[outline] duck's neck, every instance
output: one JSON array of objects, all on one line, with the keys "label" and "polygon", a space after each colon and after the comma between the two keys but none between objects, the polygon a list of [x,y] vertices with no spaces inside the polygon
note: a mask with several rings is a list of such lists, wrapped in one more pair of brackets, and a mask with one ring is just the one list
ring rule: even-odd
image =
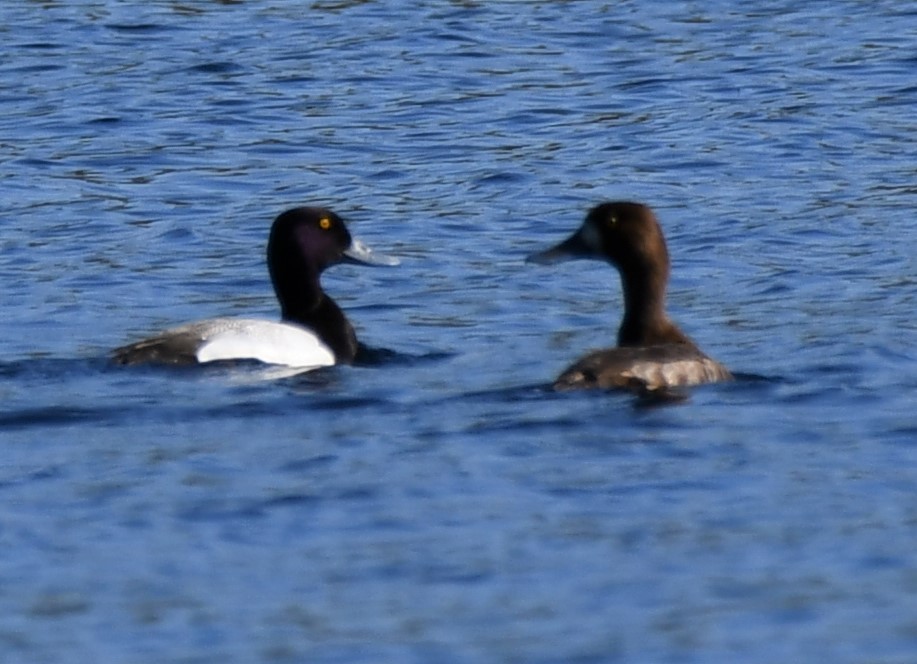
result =
[{"label": "duck's neck", "polygon": [[694,344],[668,317],[665,310],[665,299],[668,270],[668,265],[630,267],[620,270],[624,302],[624,315],[618,334],[618,346],[645,346],[670,343]]},{"label": "duck's neck", "polygon": [[338,305],[322,291],[317,274],[311,274],[305,279],[300,279],[298,284],[282,286],[275,283],[275,290],[281,305],[282,320],[306,327],[313,331],[334,354],[337,363],[352,364],[358,349],[358,345],[354,329]]}]

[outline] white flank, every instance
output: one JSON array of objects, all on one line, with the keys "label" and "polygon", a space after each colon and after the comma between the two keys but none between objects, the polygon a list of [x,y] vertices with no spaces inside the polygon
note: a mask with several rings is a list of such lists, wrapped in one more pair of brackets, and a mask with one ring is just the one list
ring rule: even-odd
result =
[{"label": "white flank", "polygon": [[236,359],[253,359],[269,364],[281,365],[306,369],[335,365],[334,353],[312,332],[297,325],[253,319],[214,319],[211,327],[202,334],[204,340],[195,355],[200,363]]}]

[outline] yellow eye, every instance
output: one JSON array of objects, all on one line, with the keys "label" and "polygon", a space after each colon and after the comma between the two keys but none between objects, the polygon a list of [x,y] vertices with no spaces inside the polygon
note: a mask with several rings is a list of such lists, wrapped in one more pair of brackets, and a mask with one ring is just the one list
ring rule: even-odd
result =
[{"label": "yellow eye", "polygon": [[328,230],[331,226],[331,220],[327,217],[322,217],[319,221],[320,228],[324,230]]},{"label": "yellow eye", "polygon": [[607,222],[606,222],[609,227],[612,227],[616,225],[618,221],[618,218],[614,215],[612,215],[607,218]]}]

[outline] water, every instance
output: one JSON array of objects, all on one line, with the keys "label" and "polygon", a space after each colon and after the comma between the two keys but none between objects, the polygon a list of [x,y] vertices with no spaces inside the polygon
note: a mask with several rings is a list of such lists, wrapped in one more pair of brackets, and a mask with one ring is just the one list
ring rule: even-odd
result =
[{"label": "water", "polygon": [[[6,2],[0,9],[4,55],[0,63],[0,279],[3,290],[0,377],[0,649],[4,662],[911,662],[917,652],[917,450],[915,334],[917,15],[910,2],[743,3],[417,3],[121,3]],[[381,363],[271,381],[255,368],[121,369],[106,364],[109,349],[168,325],[214,315],[277,316],[262,256],[270,220],[285,207],[323,203],[343,214],[366,243],[403,260],[393,269],[333,268],[324,281],[369,344],[392,351]],[[647,409],[620,394],[553,394],[544,387],[572,358],[612,340],[621,309],[617,278],[607,265],[579,263],[547,268],[525,265],[522,257],[567,235],[592,203],[611,198],[642,199],[658,209],[674,260],[670,304],[674,316],[703,347],[746,379],[698,389],[681,405]]]}]

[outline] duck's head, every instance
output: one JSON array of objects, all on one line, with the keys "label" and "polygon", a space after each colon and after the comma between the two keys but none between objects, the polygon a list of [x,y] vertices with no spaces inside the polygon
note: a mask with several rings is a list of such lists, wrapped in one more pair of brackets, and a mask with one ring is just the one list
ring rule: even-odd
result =
[{"label": "duck's head", "polygon": [[330,209],[319,207],[299,207],[281,213],[273,223],[267,249],[268,264],[274,281],[289,273],[318,274],[331,265],[347,262],[369,265],[398,265],[397,259],[376,254],[358,240],[352,237],[342,218]]},{"label": "duck's head", "polygon": [[669,261],[664,237],[654,214],[650,208],[640,203],[618,201],[601,203],[590,210],[580,228],[570,237],[552,248],[533,254],[527,258],[528,263],[551,264],[580,258],[606,260],[626,273],[635,269],[652,269],[667,272]]}]

